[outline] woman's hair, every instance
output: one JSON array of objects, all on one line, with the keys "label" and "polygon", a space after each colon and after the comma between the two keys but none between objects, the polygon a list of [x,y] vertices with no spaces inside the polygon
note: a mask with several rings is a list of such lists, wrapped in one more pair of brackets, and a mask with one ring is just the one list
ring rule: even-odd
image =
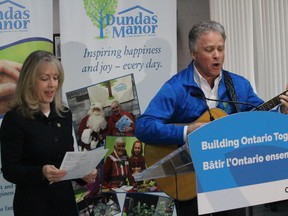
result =
[{"label": "woman's hair", "polygon": [[44,51],[39,50],[33,52],[28,56],[23,64],[17,84],[16,93],[16,101],[15,106],[20,110],[22,115],[28,118],[34,118],[34,114],[41,111],[39,99],[35,88],[36,84],[37,76],[44,71],[45,71],[48,65],[54,67],[58,74],[58,85],[53,102],[56,112],[59,116],[63,116],[60,113],[66,111],[62,101],[62,87],[64,80],[64,71],[61,62],[51,53]]},{"label": "woman's hair", "polygon": [[114,143],[114,147],[117,147],[117,144],[120,143],[124,143],[126,146],[126,143],[123,137],[117,137]]},{"label": "woman's hair", "polygon": [[196,51],[197,47],[196,48],[197,42],[197,41],[202,34],[206,32],[219,32],[222,36],[225,42],[226,38],[226,36],[224,28],[220,23],[214,21],[208,20],[210,21],[203,21],[193,26],[189,33],[189,47],[191,52],[194,51]]},{"label": "woman's hair", "polygon": [[134,155],[135,155],[134,151],[134,147],[136,143],[140,143],[141,147],[140,154],[141,156],[143,152],[143,148],[142,143],[140,140],[136,140],[133,144],[131,150],[131,154]]}]

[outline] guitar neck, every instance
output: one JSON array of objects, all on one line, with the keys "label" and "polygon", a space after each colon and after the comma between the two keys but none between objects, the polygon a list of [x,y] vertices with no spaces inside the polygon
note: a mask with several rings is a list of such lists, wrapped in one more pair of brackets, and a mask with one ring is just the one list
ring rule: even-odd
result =
[{"label": "guitar neck", "polygon": [[287,90],[283,92],[270,100],[258,106],[256,110],[261,111],[268,111],[275,107],[276,106],[280,104],[280,100],[279,96],[286,93],[288,90]]}]

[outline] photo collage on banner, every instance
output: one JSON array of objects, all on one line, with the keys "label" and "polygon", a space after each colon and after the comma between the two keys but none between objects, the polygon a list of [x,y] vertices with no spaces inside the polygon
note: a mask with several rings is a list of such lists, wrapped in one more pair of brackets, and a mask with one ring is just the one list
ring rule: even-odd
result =
[{"label": "photo collage on banner", "polygon": [[74,185],[76,199],[81,215],[97,215],[98,211],[105,215],[141,215],[140,211],[144,215],[174,215],[174,205],[173,198],[166,195],[157,184],[157,179],[146,179],[142,181],[136,182],[132,173],[141,172],[147,168],[145,161],[149,155],[145,155],[145,144],[134,136],[135,122],[145,109],[149,102],[166,80],[176,73],[177,58],[176,39],[176,1],[169,1],[161,0],[156,2],[151,0],[120,1],[115,0],[111,1],[87,0],[79,1],[61,0],[60,5],[60,19],[61,59],[65,72],[64,90],[63,94],[72,113],[75,137],[75,149],[82,151],[95,151],[99,148],[105,148],[109,151],[97,167],[98,173],[95,183],[85,186]]},{"label": "photo collage on banner", "polygon": [[[53,53],[52,35],[53,35],[52,1],[37,1],[23,0],[0,1],[0,35],[1,39],[0,50],[0,69],[14,67],[20,73],[22,64],[28,55],[35,50],[45,50]],[[10,105],[14,98],[13,96],[18,78],[18,74],[13,76],[11,71],[1,71],[0,72],[0,125],[2,122],[3,117],[10,108]],[[1,171],[0,174],[0,215],[8,216],[13,215],[13,200],[15,188],[15,185],[5,180]],[[0,168],[1,166],[1,157],[0,159]]]},{"label": "photo collage on banner", "polygon": [[[103,209],[113,215],[117,214],[121,211],[119,202],[116,193],[128,193],[161,192],[161,190],[154,179],[136,182],[133,177],[134,173],[140,172],[146,169],[144,150],[145,144],[138,140],[134,135],[135,121],[140,114],[140,108],[133,74],[129,74],[125,76],[116,78],[69,92],[66,93],[69,106],[73,114],[74,127],[78,151],[88,151],[103,147],[109,149],[102,163],[97,166],[98,174],[96,182],[92,184],[82,187],[75,184],[75,193],[79,208],[84,215],[89,211],[96,213],[99,209]],[[169,212],[173,212],[173,204],[172,199],[166,197],[160,198],[154,195],[146,195],[147,201],[141,196],[142,201],[131,202],[131,200],[139,200],[138,195],[131,195],[125,198],[125,211],[134,212],[136,213],[145,207],[147,211],[152,204],[147,204],[148,200],[154,199],[159,199],[160,211],[166,212],[162,208],[169,206]],[[120,140],[123,147],[123,156],[120,150],[115,144]],[[157,203],[154,202],[150,212],[157,211]],[[117,167],[118,175],[114,174],[113,167]],[[114,113],[121,110],[121,118]],[[125,133],[125,127],[132,129]]]}]

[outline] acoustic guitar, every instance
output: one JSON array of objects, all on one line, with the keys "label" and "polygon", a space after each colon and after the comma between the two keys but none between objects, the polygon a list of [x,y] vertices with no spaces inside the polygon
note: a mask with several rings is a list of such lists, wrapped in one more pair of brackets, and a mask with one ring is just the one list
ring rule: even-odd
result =
[{"label": "acoustic guitar", "polygon": [[[196,188],[196,176],[195,172],[193,172],[188,174],[178,175],[176,180],[175,176],[170,176],[162,178],[155,179],[161,190],[171,197],[178,200],[182,201],[189,200],[196,197],[197,193]],[[169,154],[177,149],[177,145],[163,145],[149,144],[145,144],[144,153],[145,160],[148,167],[152,166],[154,164]],[[213,119],[218,119],[222,117],[227,116],[226,112],[219,108],[211,108],[210,113],[206,110],[195,122],[202,122],[206,123],[210,122],[210,114],[215,118]],[[277,96],[253,109],[253,111],[267,111],[271,109],[280,104],[279,96],[286,93],[288,89]]]}]

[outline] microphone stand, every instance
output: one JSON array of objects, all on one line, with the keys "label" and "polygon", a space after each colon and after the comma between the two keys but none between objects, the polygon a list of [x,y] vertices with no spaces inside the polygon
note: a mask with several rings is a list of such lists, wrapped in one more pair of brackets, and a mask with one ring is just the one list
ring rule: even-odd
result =
[{"label": "microphone stand", "polygon": [[193,97],[199,98],[200,99],[204,101],[207,108],[207,110],[209,115],[210,121],[216,120],[215,119],[212,114],[208,105],[207,100],[204,95],[201,95],[203,94],[199,92],[199,94],[197,94],[198,92],[195,94],[192,92],[189,94]]},{"label": "microphone stand", "polygon": [[198,92],[196,93],[191,92],[190,95],[193,97],[200,98],[198,99],[205,100],[206,104],[206,105],[209,109],[207,102],[207,100],[212,101],[219,102],[223,102],[235,104],[239,104],[246,105],[250,106],[254,108],[253,110],[259,110],[259,108],[255,105],[251,103],[247,102],[232,101],[228,100],[213,99],[205,97],[203,94],[203,93]]},{"label": "microphone stand", "polygon": [[251,103],[246,102],[232,101],[222,100],[214,99],[206,98],[206,97],[202,99],[204,99],[212,101],[221,102],[233,103],[238,104],[247,105],[253,107],[255,110],[259,110],[258,107]]}]

